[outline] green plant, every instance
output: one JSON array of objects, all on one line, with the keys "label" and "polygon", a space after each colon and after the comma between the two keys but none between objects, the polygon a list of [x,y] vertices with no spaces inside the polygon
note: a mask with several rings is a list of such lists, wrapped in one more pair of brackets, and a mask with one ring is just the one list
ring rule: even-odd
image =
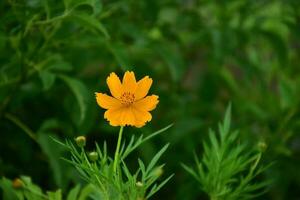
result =
[{"label": "green plant", "polygon": [[69,191],[67,195],[63,199],[61,188],[56,191],[51,191],[43,192],[41,188],[37,184],[32,183],[31,178],[26,176],[21,176],[21,177],[12,181],[3,177],[0,181],[0,186],[3,190],[3,199],[6,200],[25,200],[23,199],[30,200],[64,200],[62,199],[71,200],[82,200],[91,199],[89,198],[96,194],[96,189],[93,185],[89,184],[81,188],[80,185],[77,185]]},{"label": "green plant", "polygon": [[[152,112],[156,120],[142,128],[143,132],[151,133],[163,124],[175,122],[174,127],[166,134],[161,134],[157,138],[146,143],[135,152],[146,162],[160,149],[160,145],[169,142],[173,145],[163,162],[168,163],[165,174],[175,173],[171,183],[167,185],[156,195],[158,199],[180,200],[185,199],[205,199],[205,194],[195,190],[195,182],[190,180],[191,176],[178,166],[178,161],[189,163],[190,153],[197,147],[202,149],[202,142],[206,136],[206,130],[222,116],[228,101],[232,101],[236,106],[234,110],[236,116],[235,125],[241,131],[243,140],[253,144],[259,141],[264,141],[269,145],[262,159],[267,163],[275,159],[277,164],[266,170],[260,177],[273,178],[274,182],[267,193],[257,198],[265,200],[276,199],[298,200],[300,193],[300,133],[300,75],[299,65],[300,61],[300,0],[279,0],[267,1],[237,0],[203,1],[145,0],[136,1],[130,0],[113,1],[103,0],[1,0],[0,5],[0,176],[11,178],[24,174],[33,178],[34,182],[46,189],[62,188],[64,195],[71,184],[77,183],[78,178],[73,167],[59,159],[65,152],[48,135],[57,138],[74,138],[79,134],[102,141],[117,141],[115,129],[104,123],[99,123],[102,111],[98,112],[93,93],[97,91],[108,92],[103,81],[110,72],[123,73],[127,70],[134,70],[138,79],[146,74],[152,77],[157,87],[153,88],[152,92],[160,97],[159,109]],[[126,161],[131,169],[131,164],[135,162],[135,156],[129,156]]]},{"label": "green plant", "polygon": [[[81,137],[76,140],[78,148],[75,146],[72,141],[68,140],[64,143],[62,143],[56,140],[59,144],[63,145],[71,154],[71,159],[63,159],[75,166],[75,167],[86,182],[94,185],[97,189],[97,199],[110,200],[137,200],[148,199],[153,195],[170,180],[173,175],[171,175],[159,184],[156,183],[163,173],[163,165],[156,166],[159,159],[166,150],[169,144],[167,144],[154,156],[147,166],[143,163],[142,159],[138,159],[138,169],[131,173],[124,160],[137,148],[143,143],[171,127],[170,125],[145,137],[142,135],[136,139],[133,135],[131,139],[127,145],[124,141],[119,151],[120,144],[118,143],[116,151],[119,155],[112,158],[108,155],[106,141],[101,149],[97,143],[95,145],[96,150],[89,153],[84,149],[84,143]],[[124,127],[121,127],[120,132],[122,133]]]},{"label": "green plant", "polygon": [[200,184],[201,189],[208,194],[211,200],[242,200],[251,199],[262,194],[265,190],[264,189],[269,183],[269,181],[254,182],[254,179],[267,168],[259,165],[262,154],[262,152],[250,146],[245,142],[240,140],[238,131],[230,131],[231,111],[231,107],[229,106],[226,112],[224,122],[219,125],[219,135],[217,136],[215,132],[211,130],[209,132],[209,142],[203,142],[204,150],[204,154],[200,162],[196,155],[195,157],[196,163],[196,169],[193,169],[183,164],[184,169],[192,175]]}]

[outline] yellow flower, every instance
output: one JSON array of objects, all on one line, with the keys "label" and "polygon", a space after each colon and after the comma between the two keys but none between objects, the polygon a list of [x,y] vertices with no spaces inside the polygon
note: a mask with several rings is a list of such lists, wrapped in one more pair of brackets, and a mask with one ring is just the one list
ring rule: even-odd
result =
[{"label": "yellow flower", "polygon": [[115,73],[111,73],[107,80],[107,84],[110,90],[112,97],[106,94],[100,93],[96,93],[96,99],[99,106],[107,110],[104,115],[104,118],[106,118],[112,126],[123,126],[128,125],[138,127],[142,127],[153,118],[149,111],[153,111],[158,103],[158,96],[154,95],[146,96],[152,84],[152,79],[147,76],[137,82],[135,76],[133,72],[126,71],[123,78],[122,83],[119,78]]}]

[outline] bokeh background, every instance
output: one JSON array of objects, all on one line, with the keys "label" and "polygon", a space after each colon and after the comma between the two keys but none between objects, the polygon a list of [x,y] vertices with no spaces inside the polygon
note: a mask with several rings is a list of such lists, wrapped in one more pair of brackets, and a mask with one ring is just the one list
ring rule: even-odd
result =
[{"label": "bokeh background", "polygon": [[274,180],[266,192],[260,199],[280,200],[285,199],[300,200],[300,106],[300,2],[296,0],[255,1],[251,0],[125,0],[119,1],[95,0],[1,0],[0,6],[0,176],[14,178],[20,175],[28,175],[46,190],[54,190],[59,187],[66,190],[75,183],[81,181],[74,169],[59,158],[65,153],[48,137],[73,138],[79,135],[86,135],[91,149],[95,140],[101,144],[106,139],[113,155],[117,136],[118,128],[110,127],[103,117],[104,110],[100,109],[95,102],[94,91],[107,91],[106,78],[112,70],[122,76],[125,70],[134,70],[138,79],[146,75],[152,76],[154,82],[150,92],[160,96],[160,104],[153,113],[153,120],[141,129],[125,128],[125,137],[129,138],[133,134],[147,134],[174,122],[171,129],[140,147],[136,154],[127,160],[134,168],[137,156],[148,161],[162,145],[169,142],[170,147],[160,162],[166,163],[165,176],[175,172],[174,178],[153,199],[207,199],[195,180],[184,171],[179,163],[193,164],[193,152],[201,156],[202,150],[202,141],[206,139],[209,128],[216,128],[229,102],[233,108],[233,128],[241,131],[241,139],[254,146],[261,142],[266,142],[267,148],[263,157],[263,163],[275,162],[261,178]]}]

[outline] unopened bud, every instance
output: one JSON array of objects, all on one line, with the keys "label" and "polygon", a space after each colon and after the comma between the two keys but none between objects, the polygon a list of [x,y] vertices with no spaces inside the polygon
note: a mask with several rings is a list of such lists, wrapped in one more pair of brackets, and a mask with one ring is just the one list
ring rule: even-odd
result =
[{"label": "unopened bud", "polygon": [[157,40],[161,38],[162,37],[162,33],[161,33],[160,29],[156,28],[154,28],[150,30],[149,35],[151,39]]},{"label": "unopened bud", "polygon": [[163,167],[157,167],[153,172],[154,176],[160,177],[163,173],[164,172],[162,168]]},{"label": "unopened bud", "polygon": [[143,183],[139,181],[137,183],[136,181],[136,186],[139,187],[143,187]]},{"label": "unopened bud", "polygon": [[89,159],[93,162],[95,162],[98,158],[98,153],[94,151],[95,152],[90,152],[88,155]]},{"label": "unopened bud", "polygon": [[17,189],[21,189],[24,185],[23,181],[21,179],[17,178],[13,180],[12,184],[13,188]]},{"label": "unopened bud", "polygon": [[265,142],[261,141],[257,144],[259,151],[264,152],[267,148],[267,144]]},{"label": "unopened bud", "polygon": [[86,137],[84,136],[79,136],[75,138],[76,144],[81,148],[85,146],[86,144]]}]

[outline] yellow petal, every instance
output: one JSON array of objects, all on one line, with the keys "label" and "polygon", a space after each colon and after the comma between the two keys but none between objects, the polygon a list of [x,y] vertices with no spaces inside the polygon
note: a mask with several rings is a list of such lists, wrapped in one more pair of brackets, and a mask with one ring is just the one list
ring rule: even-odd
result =
[{"label": "yellow petal", "polygon": [[157,95],[150,95],[152,96],[148,96],[140,100],[133,103],[133,106],[138,109],[141,110],[146,111],[150,111],[156,108],[156,106],[158,103],[159,102],[158,97]]},{"label": "yellow petal", "polygon": [[119,78],[115,73],[111,73],[110,76],[108,76],[107,80],[107,84],[109,88],[112,95],[113,96],[116,98],[118,98],[122,95],[123,89],[122,91],[122,86],[121,82]]},{"label": "yellow petal", "polygon": [[120,119],[121,114],[122,116],[122,108],[118,108],[120,109],[108,109],[104,114],[104,118],[108,120],[110,124],[110,125],[115,126],[121,126]]},{"label": "yellow petal", "polygon": [[152,117],[152,116],[149,112],[137,109],[138,108],[133,107],[133,109],[132,110],[135,118],[135,122],[134,126],[138,127],[139,128],[145,125],[147,121],[148,122],[151,121]]},{"label": "yellow petal", "polygon": [[151,86],[153,81],[152,80],[152,79],[147,76],[142,79],[138,81],[137,86],[135,93],[135,96],[136,100],[139,100],[143,98],[147,95],[149,90]]},{"label": "yellow petal", "polygon": [[132,72],[126,71],[123,78],[123,91],[129,92],[133,94],[134,94],[135,91],[137,87],[137,85],[134,73]]},{"label": "yellow petal", "polygon": [[114,109],[122,107],[122,103],[118,100],[112,97],[107,95],[108,94],[99,93],[95,93],[96,95],[96,99],[99,106],[105,109],[111,109],[115,108]]},{"label": "yellow petal", "polygon": [[129,125],[133,126],[136,124],[136,120],[131,107],[120,107],[122,108],[114,109],[110,109],[105,112],[104,117],[109,121],[112,126],[124,126]]},{"label": "yellow petal", "polygon": [[120,107],[122,108],[114,109],[110,109],[105,112],[104,117],[109,121],[110,125],[115,126],[124,126],[128,125],[137,127],[141,127],[145,125],[147,121],[148,122],[151,121],[152,117],[152,115],[148,112],[147,111],[139,110],[133,107]]},{"label": "yellow petal", "polygon": [[136,120],[131,107],[129,105],[128,107],[124,107],[123,109],[123,113],[122,113],[120,121],[121,121],[122,126],[129,125],[134,126],[136,122]]}]

